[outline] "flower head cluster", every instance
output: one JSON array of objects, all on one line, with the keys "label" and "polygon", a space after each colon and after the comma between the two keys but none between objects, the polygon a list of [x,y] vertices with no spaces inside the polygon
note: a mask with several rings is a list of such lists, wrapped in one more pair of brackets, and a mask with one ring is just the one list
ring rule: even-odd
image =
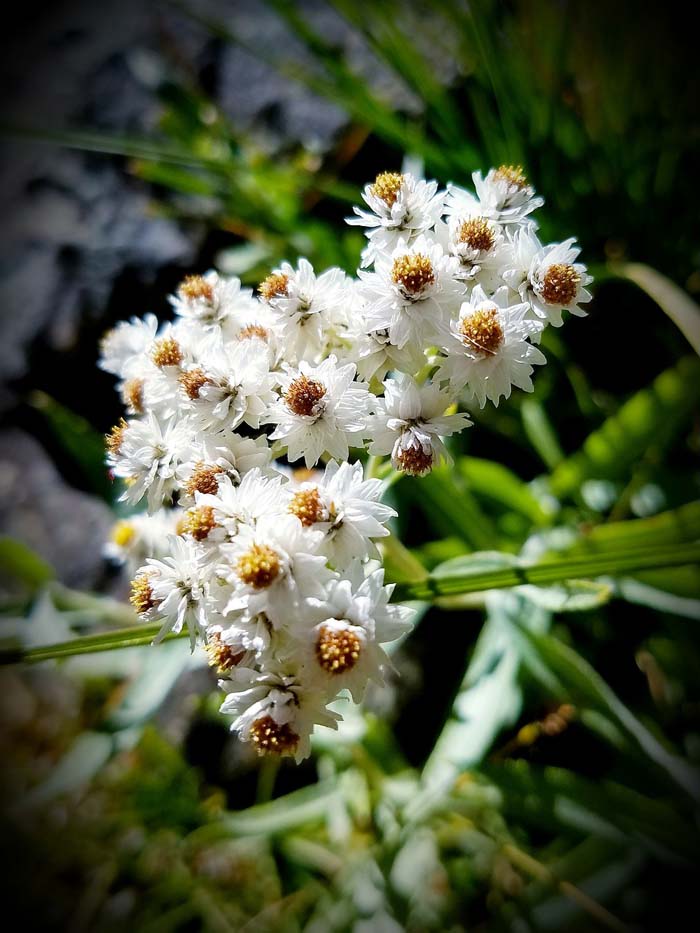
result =
[{"label": "flower head cluster", "polygon": [[460,399],[481,406],[510,396],[512,385],[531,392],[533,367],[546,361],[537,344],[546,325],[560,326],[564,311],[582,315],[590,281],[573,241],[542,245],[532,214],[542,204],[519,167],[504,166],[474,178],[475,193],[418,179],[407,173],[382,173],[364,191],[365,204],[348,222],[366,227],[367,244],[356,279],[335,268],[317,275],[308,260],[280,264],[253,292],[214,272],[186,277],[171,300],[176,320],[160,325],[152,315],[120,324],[104,338],[101,366],[116,376],[127,414],[106,438],[111,475],[124,481],[123,501],[146,504],[147,512],[119,521],[107,550],[133,570],[131,602],[142,619],[160,624],[158,639],[186,628],[192,642],[203,641],[227,695],[221,710],[233,717],[233,728],[261,752],[306,757],[314,724],[335,726],[339,717],[328,705],[343,689],[360,701],[370,680],[382,684],[389,663],[383,647],[406,630],[409,610],[391,603],[392,587],[385,584],[378,544],[395,512],[381,501],[385,484],[365,473],[359,452],[387,458],[395,470],[418,478],[449,457],[445,440],[471,424],[466,413],[456,411]]}]

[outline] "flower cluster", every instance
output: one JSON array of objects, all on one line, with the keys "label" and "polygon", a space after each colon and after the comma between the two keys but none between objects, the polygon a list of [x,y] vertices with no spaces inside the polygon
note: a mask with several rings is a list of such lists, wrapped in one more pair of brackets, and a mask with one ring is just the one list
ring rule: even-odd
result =
[{"label": "flower cluster", "polygon": [[590,281],[573,241],[543,246],[532,214],[542,203],[518,167],[506,166],[473,176],[475,192],[417,179],[407,173],[383,173],[363,191],[367,209],[357,208],[349,223],[365,226],[367,243],[356,279],[335,268],[317,275],[306,259],[274,269],[255,294],[214,271],[186,278],[171,299],[176,320],[160,325],[152,315],[120,324],[104,338],[101,367],[116,375],[127,414],[106,438],[111,473],[124,481],[123,500],[132,505],[145,501],[149,512],[118,522],[108,552],[134,567],[131,602],[142,619],[160,623],[159,639],[186,626],[193,644],[203,641],[227,695],[221,710],[233,716],[233,728],[260,751],[306,757],[314,723],[335,726],[340,717],[327,706],[343,689],[360,701],[370,680],[381,684],[389,663],[383,647],[407,629],[409,610],[391,604],[377,545],[395,512],[381,501],[384,482],[366,475],[358,454],[363,450],[408,475],[419,477],[450,457],[443,440],[472,424],[456,404],[497,404],[517,387],[531,392],[533,367],[546,361],[537,344],[546,325],[561,326],[563,310],[580,316]]}]

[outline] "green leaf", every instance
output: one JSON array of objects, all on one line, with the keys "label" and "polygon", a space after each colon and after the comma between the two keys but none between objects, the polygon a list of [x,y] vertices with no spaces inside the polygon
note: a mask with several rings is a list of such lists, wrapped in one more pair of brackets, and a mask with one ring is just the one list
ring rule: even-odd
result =
[{"label": "green leaf", "polygon": [[527,398],[522,401],[520,410],[525,432],[532,445],[544,463],[550,471],[555,469],[564,459],[564,455],[552,425],[541,402],[531,398]]},{"label": "green leaf", "polygon": [[549,587],[527,586],[520,588],[519,592],[530,601],[541,608],[553,613],[581,611],[589,611],[607,603],[613,595],[613,586],[608,583],[583,580],[569,580]]},{"label": "green leaf", "polygon": [[55,571],[44,559],[23,543],[4,534],[0,539],[0,573],[5,577],[19,581],[32,593],[39,589],[55,577]]},{"label": "green leaf", "polygon": [[638,392],[621,407],[619,411],[588,437],[580,451],[560,464],[553,472],[550,483],[553,494],[561,498],[576,494],[585,479],[625,479],[635,464],[650,448],[663,449],[682,428],[700,401],[700,360],[696,357],[685,357],[673,368],[662,373],[649,388]]},{"label": "green leaf", "polygon": [[545,525],[548,521],[548,516],[527,485],[510,470],[502,464],[489,460],[463,456],[457,462],[457,468],[467,482],[469,488],[474,494],[487,500],[491,500],[509,510],[518,512],[526,517],[537,526]]},{"label": "green leaf", "polygon": [[228,814],[224,819],[224,823],[230,832],[237,836],[279,834],[307,823],[325,820],[329,810],[337,799],[339,791],[338,780],[328,779],[293,792],[268,803],[257,805],[244,810]]},{"label": "green leaf", "polygon": [[112,737],[99,732],[89,731],[80,735],[62,758],[58,762],[47,779],[29,792],[21,804],[29,809],[61,795],[79,790],[94,778],[111,756],[114,745]]}]

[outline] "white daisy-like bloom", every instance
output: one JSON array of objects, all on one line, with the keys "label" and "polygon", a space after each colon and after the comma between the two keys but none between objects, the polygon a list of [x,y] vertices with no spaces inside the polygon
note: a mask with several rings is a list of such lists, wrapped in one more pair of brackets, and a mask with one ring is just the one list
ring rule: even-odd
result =
[{"label": "white daisy-like bloom", "polygon": [[361,290],[366,302],[365,324],[368,331],[387,331],[391,342],[400,349],[410,343],[422,349],[438,342],[445,329],[451,314],[455,312],[464,296],[465,286],[454,277],[458,269],[456,260],[446,255],[438,242],[421,235],[411,243],[400,240],[393,252],[377,258],[374,272],[358,271],[362,283]]},{"label": "white daisy-like bloom", "polygon": [[582,263],[575,262],[581,250],[572,238],[560,243],[543,246],[533,230],[525,228],[518,231],[514,238],[511,257],[502,271],[502,277],[509,287],[518,293],[521,300],[529,303],[535,315],[557,328],[563,324],[562,312],[566,310],[576,316],[585,316],[587,312],[579,305],[591,300],[592,296],[587,287],[593,280]]},{"label": "white daisy-like bloom", "polygon": [[362,464],[331,461],[326,467],[324,474],[317,482],[305,482],[290,491],[288,510],[306,526],[323,532],[324,538],[320,548],[335,568],[342,569],[349,566],[353,559],[366,559],[377,554],[373,540],[390,534],[385,524],[397,514],[395,510],[379,501],[384,491],[384,484],[379,479],[365,479]]},{"label": "white daisy-like bloom", "polygon": [[139,615],[146,620],[162,621],[162,626],[155,639],[155,643],[160,642],[168,632],[179,633],[185,625],[188,630],[191,644],[193,649],[198,638],[203,636],[207,626],[212,623],[212,611],[209,600],[210,572],[193,543],[180,537],[170,537],[169,542],[169,555],[160,559],[150,558],[137,573],[131,585],[131,603]]},{"label": "white daisy-like bloom", "polygon": [[238,484],[249,471],[255,469],[266,470],[270,464],[271,452],[264,436],[248,438],[232,431],[221,431],[214,434],[208,434],[193,444],[188,460],[183,463],[179,472],[181,483],[179,501],[181,505],[191,505],[194,501],[196,493],[216,494],[221,480],[227,476],[233,484]]},{"label": "white daisy-like bloom", "polygon": [[[522,225],[531,222],[529,216],[535,210],[542,206],[545,201],[540,197],[536,196],[534,188],[529,184],[521,166],[503,165],[489,171],[484,179],[479,170],[472,174],[480,214],[503,225]],[[469,194],[456,186],[448,186],[450,206],[446,212],[451,213],[467,202]]]},{"label": "white daisy-like bloom", "polygon": [[367,227],[368,244],[362,255],[362,267],[368,267],[379,257],[393,250],[401,240],[409,244],[420,235],[432,229],[443,213],[444,192],[438,190],[437,182],[417,179],[410,173],[385,172],[378,175],[373,183],[366,185],[362,196],[371,211],[353,207],[356,216],[345,219],[348,224]]},{"label": "white daisy-like bloom", "polygon": [[273,516],[280,513],[282,476],[272,477],[263,475],[260,470],[256,468],[247,473],[238,485],[233,484],[230,477],[225,474],[219,479],[217,493],[211,494],[195,493],[196,505],[201,508],[212,508],[215,521],[222,526],[233,539],[239,532],[241,524],[254,527],[263,516]]},{"label": "white daisy-like bloom", "polygon": [[444,414],[453,401],[453,395],[441,389],[437,383],[428,383],[420,387],[411,376],[400,372],[396,377],[386,380],[384,398],[378,400],[372,433],[372,442],[369,449],[373,455],[391,454],[393,468],[418,477],[428,472],[442,460],[450,462],[450,457],[441,439],[459,432],[472,424],[466,413]]},{"label": "white daisy-like bloom", "polygon": [[366,310],[362,307],[352,323],[347,346],[337,351],[341,361],[356,362],[358,375],[368,383],[373,380],[381,382],[390,370],[396,370],[415,373],[426,363],[422,347],[409,342],[402,349],[392,343],[388,329],[367,331],[365,322]]},{"label": "white daisy-like bloom", "polygon": [[333,581],[329,587],[327,597],[318,608],[324,617],[313,627],[305,638],[301,655],[303,667],[309,673],[309,682],[323,687],[333,697],[346,688],[355,702],[362,702],[369,680],[383,686],[385,670],[392,668],[390,662],[381,645],[395,640],[409,631],[414,613],[409,607],[388,605],[394,586],[384,586],[384,571],[380,568],[366,576],[362,567],[357,562],[349,571],[347,577]]},{"label": "white daisy-like bloom", "polygon": [[277,628],[304,620],[305,601],[310,597],[322,598],[327,584],[335,575],[326,565],[326,558],[318,553],[324,535],[303,526],[299,519],[289,513],[260,517],[254,526],[240,525],[233,543],[220,545],[222,562],[218,572],[221,577],[227,579],[234,590],[223,614],[245,610],[253,615],[263,611]]},{"label": "white daisy-like bloom", "polygon": [[288,459],[293,462],[303,457],[307,468],[313,467],[324,453],[342,461],[348,458],[350,445],[361,446],[366,432],[368,419],[375,402],[365,385],[354,381],[356,367],[353,363],[339,365],[336,357],[332,355],[317,366],[301,362],[298,369],[290,369],[279,377],[282,396],[270,409],[264,420],[277,425],[269,440],[284,442]]},{"label": "white daisy-like bloom", "polygon": [[260,296],[274,312],[274,319],[280,342],[283,346],[286,360],[292,362],[303,359],[317,359],[326,345],[329,331],[337,328],[345,320],[345,306],[349,302],[347,277],[340,268],[331,268],[317,277],[310,263],[301,257],[296,270],[288,263],[284,263],[259,285]]},{"label": "white daisy-like bloom", "polygon": [[448,218],[447,222],[441,222],[436,226],[435,235],[445,251],[457,260],[457,268],[454,274],[456,278],[470,285],[478,283],[487,288],[494,289],[502,284],[500,274],[502,269],[507,263],[512,246],[501,225],[478,212],[478,205],[473,208],[457,210]]},{"label": "white daisy-like bloom", "polygon": [[217,343],[201,355],[199,359],[181,372],[178,380],[187,408],[201,424],[204,431],[237,427],[243,422],[253,428],[259,427],[261,417],[275,398],[272,388],[275,378],[270,372],[270,352],[266,343],[260,340],[254,340],[249,342]]},{"label": "white daisy-like bloom", "polygon": [[192,426],[186,419],[179,421],[172,420],[161,422],[151,411],[145,418],[122,423],[114,428],[107,439],[109,452],[108,459],[113,475],[126,480],[126,488],[120,499],[134,505],[146,495],[149,512],[153,512],[171,499],[180,482],[182,464],[189,459],[191,451]]},{"label": "white daisy-like bloom", "polygon": [[147,314],[142,318],[133,317],[129,322],[121,322],[105,334],[100,345],[101,353],[99,363],[100,368],[123,379],[128,379],[139,375],[143,360],[153,344],[158,330],[158,319],[152,314]]},{"label": "white daisy-like bloom", "polygon": [[512,385],[528,392],[533,391],[532,378],[533,366],[545,363],[546,359],[539,349],[530,343],[530,338],[539,334],[544,326],[543,322],[528,316],[528,304],[510,304],[509,291],[505,285],[490,298],[480,286],[475,286],[470,301],[463,304],[456,320],[450,324],[451,339],[443,346],[447,357],[440,363],[439,378],[447,380],[455,391],[465,388],[467,396],[473,397],[483,409],[487,399],[497,406],[501,398],[510,398]]},{"label": "white daisy-like bloom", "polygon": [[175,295],[169,296],[169,300],[176,314],[187,324],[210,331],[221,331],[232,316],[250,311],[256,303],[251,289],[242,289],[240,280],[234,277],[228,278],[222,277],[215,270],[210,270],[204,275],[190,275],[179,285]]},{"label": "white daisy-like bloom", "polygon": [[293,756],[298,763],[310,754],[310,736],[315,724],[336,728],[341,715],[325,708],[329,698],[321,691],[309,687],[293,668],[261,672],[254,669],[237,667],[231,673],[230,678],[219,683],[228,695],[220,708],[221,713],[234,716],[231,727],[243,742],[251,742],[259,754],[273,754],[283,756]]},{"label": "white daisy-like bloom", "polygon": [[104,556],[115,563],[126,564],[131,574],[149,558],[166,556],[169,548],[168,536],[175,534],[178,521],[182,515],[179,509],[163,509],[153,514],[141,513],[117,521],[111,529],[110,537],[103,550]]}]

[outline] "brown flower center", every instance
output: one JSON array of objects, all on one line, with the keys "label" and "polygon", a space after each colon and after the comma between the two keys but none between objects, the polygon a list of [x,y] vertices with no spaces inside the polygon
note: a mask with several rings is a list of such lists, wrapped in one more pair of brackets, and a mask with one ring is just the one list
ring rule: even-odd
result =
[{"label": "brown flower center", "polygon": [[210,381],[206,374],[199,367],[180,374],[178,381],[190,399],[194,400],[198,399],[202,388]]},{"label": "brown flower center", "polygon": [[495,241],[494,229],[485,217],[476,217],[463,222],[460,227],[458,238],[459,242],[464,244],[474,250],[487,252],[493,248]]},{"label": "brown flower center", "polygon": [[260,325],[254,324],[250,324],[240,330],[238,334],[238,339],[241,340],[257,338],[267,342],[270,335],[268,330]]},{"label": "brown flower center", "polygon": [[426,451],[418,444],[407,448],[400,448],[395,458],[400,471],[412,476],[421,476],[429,472],[433,468],[434,454],[432,448]]},{"label": "brown flower center", "polygon": [[149,574],[143,573],[136,576],[130,583],[130,602],[136,612],[140,615],[146,614],[150,610],[156,606],[157,602],[154,598]]},{"label": "brown flower center", "polygon": [[209,657],[209,662],[210,666],[215,667],[219,673],[224,673],[230,670],[238,664],[243,657],[245,652],[236,650],[222,640],[219,632],[215,631],[208,635],[208,641],[205,647],[207,653]]},{"label": "brown flower center", "polygon": [[113,426],[110,431],[105,437],[105,443],[107,451],[111,454],[117,456],[119,453],[123,442],[124,434],[129,425],[123,417],[122,417],[117,425]]},{"label": "brown flower center", "polygon": [[251,586],[255,589],[263,589],[273,584],[280,572],[280,561],[279,556],[275,550],[266,545],[253,544],[251,548],[239,558],[236,564],[236,571],[242,582]]},{"label": "brown flower center", "polygon": [[418,299],[427,287],[435,283],[436,279],[435,274],[430,258],[423,254],[417,253],[415,254],[407,254],[396,258],[393,263],[392,270],[392,280],[401,290],[408,299]]},{"label": "brown flower center", "polygon": [[203,505],[192,508],[187,511],[178,524],[178,534],[182,535],[189,534],[197,541],[202,541],[206,539],[213,528],[217,526],[214,516],[214,509],[210,506]]},{"label": "brown flower center", "polygon": [[397,198],[403,182],[403,175],[399,173],[389,172],[385,172],[377,175],[375,181],[371,186],[370,190],[371,194],[384,202],[388,207],[392,207]]},{"label": "brown flower center", "polygon": [[212,303],[214,299],[214,290],[213,285],[200,275],[190,275],[179,285],[178,292],[182,298],[189,301],[204,301],[208,303]]},{"label": "brown flower center", "polygon": [[484,356],[495,355],[503,341],[503,331],[500,323],[497,308],[479,308],[462,320],[460,327],[460,331],[465,341],[475,350]]},{"label": "brown flower center", "polygon": [[271,753],[278,754],[293,753],[299,742],[299,737],[288,723],[278,724],[271,716],[267,715],[254,721],[250,729],[250,738],[256,747],[259,754]]},{"label": "brown flower center", "polygon": [[315,648],[317,661],[321,667],[331,674],[342,674],[353,668],[359,660],[362,644],[357,634],[349,628],[338,629],[323,625],[319,630]]},{"label": "brown flower center", "polygon": [[291,383],[284,398],[287,406],[293,413],[302,416],[318,415],[321,410],[320,403],[326,393],[326,387],[320,382],[302,374]]},{"label": "brown flower center", "polygon": [[196,465],[185,487],[185,492],[190,496],[194,496],[195,492],[214,495],[218,493],[218,482],[217,477],[226,472],[223,468],[217,465],[212,465],[199,461]]},{"label": "brown flower center", "polygon": [[289,278],[286,274],[280,273],[272,273],[258,286],[258,290],[263,299],[268,302],[277,297],[286,297],[288,293],[288,288]]},{"label": "brown flower center", "polygon": [[289,512],[299,518],[303,525],[310,526],[315,523],[327,520],[328,513],[322,501],[317,486],[309,489],[300,490],[293,495],[288,508]]},{"label": "brown flower center", "polygon": [[161,368],[171,366],[179,366],[183,359],[182,351],[177,341],[171,337],[165,337],[156,341],[152,350],[151,357],[155,365]]},{"label": "brown flower center", "polygon": [[545,301],[550,304],[565,306],[571,303],[575,298],[580,280],[580,275],[571,264],[557,263],[550,266],[544,276],[541,292]]},{"label": "brown flower center", "polygon": [[528,180],[521,165],[501,165],[494,173],[493,178],[498,181],[504,181],[511,185],[524,190],[528,185]]}]

